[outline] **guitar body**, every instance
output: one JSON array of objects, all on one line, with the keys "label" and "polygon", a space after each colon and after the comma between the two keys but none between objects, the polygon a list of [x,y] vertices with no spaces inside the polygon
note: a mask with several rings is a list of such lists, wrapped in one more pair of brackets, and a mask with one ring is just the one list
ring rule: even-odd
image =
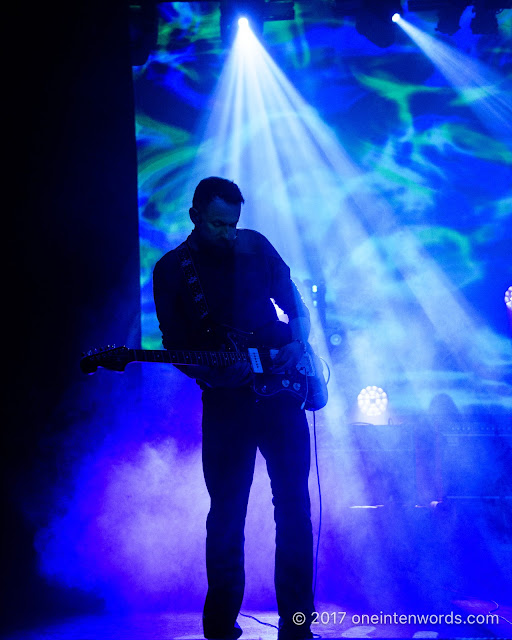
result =
[{"label": "guitar body", "polygon": [[[221,345],[224,350],[249,353],[254,372],[252,386],[256,394],[265,397],[269,397],[281,392],[285,392],[294,395],[303,402],[305,409],[313,411],[319,410],[326,405],[328,398],[327,386],[323,374],[323,364],[308,343],[306,353],[293,370],[282,373],[276,373],[269,371],[273,364],[273,359],[280,348],[292,340],[291,334],[288,324],[281,322],[277,322],[253,333],[247,333],[227,327],[220,329],[225,331],[224,341]],[[254,360],[258,355],[261,369],[254,371]]]},{"label": "guitar body", "polygon": [[249,333],[226,327],[221,327],[210,335],[213,350],[205,351],[155,350],[129,349],[125,347],[108,347],[103,350],[90,352],[81,359],[81,368],[84,373],[93,374],[99,366],[121,372],[129,362],[151,362],[170,363],[180,365],[199,365],[213,367],[225,367],[240,361],[249,362],[253,372],[252,387],[257,396],[270,397],[280,393],[287,393],[295,396],[306,410],[315,411],[324,407],[328,399],[327,387],[323,374],[323,365],[308,343],[306,347],[306,353],[293,370],[275,374],[272,370],[273,360],[280,348],[291,341],[290,329],[286,323],[278,322],[266,326],[254,333]]}]

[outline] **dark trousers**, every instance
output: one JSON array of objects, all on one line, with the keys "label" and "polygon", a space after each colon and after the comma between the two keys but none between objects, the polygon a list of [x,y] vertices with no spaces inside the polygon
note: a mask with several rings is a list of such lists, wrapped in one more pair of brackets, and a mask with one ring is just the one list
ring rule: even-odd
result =
[{"label": "dark trousers", "polygon": [[234,390],[208,390],[203,393],[203,467],[206,484],[211,500],[211,506],[207,520],[206,556],[208,588],[203,617],[205,637],[224,637],[232,631],[242,603],[245,582],[244,563],[244,529],[249,493],[253,477],[256,452],[258,447],[265,459],[271,483],[276,527],[275,584],[280,625],[293,630],[292,615],[296,612],[303,612],[309,620],[314,607],[312,591],[313,547],[308,480],[310,464],[310,437],[306,416],[296,399],[289,394],[281,393],[269,399],[259,399],[246,388]]}]

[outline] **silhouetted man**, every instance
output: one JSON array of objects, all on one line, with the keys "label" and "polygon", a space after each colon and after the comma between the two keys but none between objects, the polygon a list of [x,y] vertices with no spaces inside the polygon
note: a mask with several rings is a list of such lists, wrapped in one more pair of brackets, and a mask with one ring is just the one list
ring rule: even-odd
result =
[{"label": "silhouetted man", "polygon": [[[236,639],[243,633],[236,621],[243,600],[244,584],[244,525],[257,448],[265,459],[272,487],[276,533],[275,584],[279,617],[278,640],[295,640],[312,637],[310,630],[311,613],[314,609],[312,589],[313,556],[308,481],[310,462],[310,439],[308,425],[301,401],[291,394],[281,392],[269,397],[258,395],[251,386],[254,373],[248,363],[242,361],[226,366],[191,365],[178,367],[197,381],[203,391],[203,471],[212,504],[207,519],[206,555],[208,588],[203,615],[204,636],[210,639]],[[237,228],[244,199],[237,185],[223,178],[211,177],[201,181],[195,191],[190,216],[195,228],[184,243],[163,256],[154,268],[154,297],[165,348],[200,350],[228,344],[230,335],[222,327],[233,327],[244,332],[254,332],[267,342],[274,340],[280,348],[273,362],[275,372],[293,369],[304,355],[309,331],[309,313],[290,277],[289,268],[266,238],[255,231]],[[279,323],[273,300],[288,315],[289,325]],[[305,615],[304,625],[295,624],[291,618],[298,611]]]}]

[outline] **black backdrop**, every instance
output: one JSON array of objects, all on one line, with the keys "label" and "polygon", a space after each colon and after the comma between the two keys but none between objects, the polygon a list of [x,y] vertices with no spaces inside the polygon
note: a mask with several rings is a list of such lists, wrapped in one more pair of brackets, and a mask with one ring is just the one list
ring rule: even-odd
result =
[{"label": "black backdrop", "polygon": [[4,314],[8,321],[4,339],[4,367],[7,380],[7,420],[2,430],[4,459],[2,512],[4,540],[2,547],[3,603],[9,622],[30,622],[36,615],[89,609],[97,603],[52,586],[38,579],[34,543],[35,526],[24,510],[24,498],[62,473],[53,443],[58,441],[69,427],[77,394],[85,411],[92,393],[78,367],[81,351],[101,343],[114,326],[116,335],[135,345],[140,341],[140,318],[136,156],[132,80],[127,2],[99,0],[69,3],[12,3],[4,23],[9,34],[4,60],[7,111],[4,152],[8,167],[5,216],[8,224],[4,242]]}]

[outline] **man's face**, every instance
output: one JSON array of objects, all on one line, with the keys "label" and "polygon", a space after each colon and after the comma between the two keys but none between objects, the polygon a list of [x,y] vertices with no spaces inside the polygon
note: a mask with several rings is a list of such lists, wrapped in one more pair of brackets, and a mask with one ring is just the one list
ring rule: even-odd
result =
[{"label": "man's face", "polygon": [[236,228],[241,212],[241,204],[231,204],[217,197],[209,205],[206,209],[196,215],[194,221],[199,238],[202,244],[211,248],[221,249],[229,249],[233,247],[236,237]]}]

